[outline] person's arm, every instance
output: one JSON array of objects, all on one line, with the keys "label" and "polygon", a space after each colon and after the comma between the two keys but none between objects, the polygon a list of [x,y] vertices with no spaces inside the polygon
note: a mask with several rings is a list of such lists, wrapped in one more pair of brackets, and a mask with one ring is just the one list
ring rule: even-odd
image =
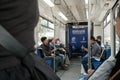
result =
[{"label": "person's arm", "polygon": [[92,49],[92,55],[95,56],[98,54],[99,56],[101,52],[101,48],[97,45],[94,45]]},{"label": "person's arm", "polygon": [[119,78],[120,74],[120,69],[108,80],[116,80],[117,79],[118,80],[120,77]]},{"label": "person's arm", "polygon": [[97,48],[93,48],[95,49],[92,49],[92,55],[95,56],[96,54],[98,49]]},{"label": "person's arm", "polygon": [[112,70],[111,74],[109,75],[112,76],[120,69],[120,51],[119,51],[116,56],[115,59],[116,57],[116,63],[113,69]]},{"label": "person's arm", "polygon": [[87,52],[88,52],[88,48],[84,48],[83,50]]},{"label": "person's arm", "polygon": [[46,56],[51,56],[51,52],[47,51],[48,50],[43,50],[43,52],[44,52]]},{"label": "person's arm", "polygon": [[51,52],[52,53],[53,53],[58,49],[54,48],[56,49],[52,49]]}]

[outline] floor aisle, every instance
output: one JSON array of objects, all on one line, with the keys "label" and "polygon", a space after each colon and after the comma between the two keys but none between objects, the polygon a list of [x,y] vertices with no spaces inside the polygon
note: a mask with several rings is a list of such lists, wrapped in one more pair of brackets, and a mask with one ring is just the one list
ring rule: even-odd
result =
[{"label": "floor aisle", "polygon": [[57,74],[61,79],[62,80],[79,80],[81,73],[81,67],[80,63],[81,59],[80,57],[76,57],[71,59],[71,63],[68,70],[67,71],[61,70],[58,71]]}]

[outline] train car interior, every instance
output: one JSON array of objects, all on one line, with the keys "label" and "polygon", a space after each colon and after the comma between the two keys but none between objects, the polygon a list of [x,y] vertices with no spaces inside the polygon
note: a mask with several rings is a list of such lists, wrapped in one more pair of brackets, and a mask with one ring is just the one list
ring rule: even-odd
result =
[{"label": "train car interior", "polygon": [[[7,61],[4,62],[9,62],[13,60],[13,64],[18,63],[23,66],[19,66],[11,69],[23,70],[18,72],[19,73],[25,72],[23,76],[31,76],[27,74],[34,72],[36,78],[33,80],[38,80],[37,77],[42,77],[48,76],[43,80],[54,80],[53,77],[55,77],[55,80],[69,80],[120,80],[120,52],[120,21],[120,0],[37,0],[33,1],[33,3],[29,4],[32,0],[25,0],[29,2],[29,3],[23,3],[22,0],[11,0],[15,3],[9,3],[10,0],[6,0],[5,2],[2,0],[0,2],[0,16],[0,50],[3,50],[3,54],[5,49],[7,49],[5,52],[9,52],[15,54]],[[32,59],[39,60],[34,65],[35,67],[29,65],[29,61],[32,64]],[[14,74],[20,77],[20,76],[16,74],[17,72],[14,72],[13,77],[10,72],[6,78],[12,76],[14,79]],[[1,71],[7,73],[13,70],[9,69]],[[7,79],[1,79],[6,77],[2,77],[0,72],[0,80],[9,80]],[[29,67],[33,68],[27,72],[27,69],[23,69]],[[39,69],[43,72],[41,76],[37,75],[39,73],[40,75]],[[14,13],[13,15],[11,14],[8,17],[7,13]],[[4,60],[2,57],[7,57],[3,55],[0,59],[0,60]],[[29,56],[35,56],[39,58],[37,58],[32,58]],[[9,65],[10,67],[13,66],[9,63],[4,65]],[[20,60],[16,59],[16,56],[20,58]],[[36,69],[36,64],[40,67]],[[39,13],[37,12],[36,8],[39,9]],[[23,44],[21,46],[18,41]],[[30,79],[22,79],[25,80],[32,80]],[[37,3],[39,8],[35,5]],[[12,47],[13,42],[15,46]],[[18,67],[24,67],[24,68],[16,68]],[[43,71],[42,68],[47,69]],[[6,30],[3,29],[4,25]],[[20,4],[24,5],[20,7]],[[29,10],[25,10],[26,7]],[[15,9],[21,9],[19,10],[13,10]],[[1,33],[5,33],[2,36]],[[15,38],[17,39],[13,39],[13,35]],[[35,55],[29,55],[33,53]],[[41,63],[43,63],[43,65],[38,64]],[[50,77],[52,79],[46,79]],[[19,7],[14,7],[18,5]],[[36,16],[40,16],[36,18]],[[7,7],[12,6],[9,8]],[[32,69],[35,68],[33,71]],[[18,52],[18,54],[15,53]],[[0,69],[1,70],[1,64]],[[2,65],[1,61],[0,62]],[[44,79],[39,79],[42,80]]]}]

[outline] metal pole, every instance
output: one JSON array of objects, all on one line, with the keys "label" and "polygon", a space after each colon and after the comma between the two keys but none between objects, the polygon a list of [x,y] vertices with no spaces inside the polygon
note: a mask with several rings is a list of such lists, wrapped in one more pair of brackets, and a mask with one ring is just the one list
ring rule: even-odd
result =
[{"label": "metal pole", "polygon": [[[55,20],[53,12],[52,7],[50,7],[53,19],[54,19],[54,22],[53,22],[55,26],[56,18]],[[53,61],[54,63],[53,68],[55,73],[55,51],[53,52],[54,54],[54,60]],[[55,50],[55,46],[54,44],[54,48]],[[55,33],[54,32],[54,34],[55,34]],[[55,38],[55,35],[54,36]]]},{"label": "metal pole", "polygon": [[111,17],[110,22],[110,31],[111,37],[110,35],[111,45],[111,56],[114,57],[115,55],[115,27],[113,25],[113,12],[111,8],[110,13],[110,19]]},{"label": "metal pole", "polygon": [[[55,64],[56,64],[55,61],[55,49],[54,52],[54,73],[55,71],[55,67],[56,69]],[[54,45],[54,50],[55,48],[55,43]]]},{"label": "metal pole", "polygon": [[90,42],[91,30],[91,22],[90,15],[91,17],[90,12],[90,0],[88,0],[88,69],[91,69],[92,68],[91,63],[91,49]]}]

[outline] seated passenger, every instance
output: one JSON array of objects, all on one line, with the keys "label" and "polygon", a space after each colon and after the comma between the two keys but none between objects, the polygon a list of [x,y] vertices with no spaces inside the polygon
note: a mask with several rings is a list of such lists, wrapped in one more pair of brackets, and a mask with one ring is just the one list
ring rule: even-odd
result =
[{"label": "seated passenger", "polygon": [[61,57],[57,56],[54,55],[51,51],[50,47],[48,43],[48,41],[46,37],[42,37],[41,39],[42,43],[40,47],[41,47],[46,56],[52,56],[54,58],[55,56],[55,68],[56,72],[58,69],[58,65],[61,61]]},{"label": "seated passenger", "polygon": [[[111,74],[112,77],[120,68],[120,49],[119,51],[115,58],[116,58],[116,62],[115,66],[112,71]],[[116,22],[116,31],[119,38],[120,38],[120,8],[119,6],[119,11],[117,15]],[[120,79],[116,79],[119,80],[120,80]]]},{"label": "seated passenger", "polygon": [[110,46],[108,42],[106,42],[105,47],[106,48],[110,48]]},{"label": "seated passenger", "polygon": [[44,52],[46,56],[54,56],[54,54],[52,54],[48,43],[47,37],[42,37],[41,39],[42,43],[40,47],[41,47]]},{"label": "seated passenger", "polygon": [[[96,42],[94,37],[92,35],[90,41],[91,48],[91,52],[92,56],[91,55],[93,61],[95,59],[100,59],[101,53],[101,48],[97,42]],[[88,72],[88,64],[87,66],[88,62],[88,54],[87,54],[83,57],[82,62],[82,63],[86,73]],[[87,52],[88,52],[88,49],[86,48],[83,49]]]},{"label": "seated passenger", "polygon": [[64,68],[68,67],[65,65],[65,62],[66,56],[59,51],[59,50],[55,45],[55,40],[56,39],[52,38],[50,43],[50,47],[52,52],[56,54],[54,55],[61,57],[62,58],[60,66],[61,64],[62,68],[66,69]]},{"label": "seated passenger", "polygon": [[56,39],[55,42],[55,46],[60,52],[62,54],[66,55],[66,50],[65,52],[64,45],[62,43],[61,44],[59,39]]},{"label": "seated passenger", "polygon": [[67,51],[64,46],[60,41],[61,40],[57,39],[55,41],[55,46],[58,50],[60,53],[61,55],[62,53],[65,57],[65,65],[69,65],[70,63],[69,57],[68,56]]},{"label": "seated passenger", "polygon": [[[120,51],[119,51],[115,58],[116,58],[116,63],[112,70],[111,74],[110,75],[111,78],[119,69],[120,71]],[[118,79],[116,80],[120,80],[120,78]],[[119,25],[120,25],[120,24],[119,23]],[[120,29],[120,28],[119,27],[119,29]],[[120,35],[120,34],[119,33],[119,35]]]},{"label": "seated passenger", "polygon": [[[110,72],[110,76],[108,77],[111,79],[106,79],[109,80],[120,80],[120,74],[118,74],[116,78],[116,76],[114,76],[120,69],[120,49],[119,51],[115,57],[116,58],[116,62],[114,67],[113,68],[111,72],[110,71],[107,71],[109,73]],[[120,38],[120,8],[119,6],[119,10],[116,21],[116,31],[119,38]],[[92,78],[91,74],[95,71],[93,70],[91,73],[86,76],[87,80],[89,79],[87,78],[91,76]],[[84,77],[80,79],[80,80],[84,80]],[[101,73],[104,75],[106,73]],[[106,42],[107,44],[108,47],[108,42]],[[104,80],[104,77],[101,78]],[[100,73],[99,70],[98,72]],[[110,63],[110,62],[109,61],[109,63]],[[110,66],[111,66],[111,65],[110,64]],[[101,67],[101,66],[100,65],[100,67]],[[108,67],[107,66],[107,68],[108,68]],[[95,73],[94,72],[94,74],[95,74]],[[112,77],[113,78],[111,78],[111,77]],[[98,79],[98,78],[97,77],[97,79]]]}]

